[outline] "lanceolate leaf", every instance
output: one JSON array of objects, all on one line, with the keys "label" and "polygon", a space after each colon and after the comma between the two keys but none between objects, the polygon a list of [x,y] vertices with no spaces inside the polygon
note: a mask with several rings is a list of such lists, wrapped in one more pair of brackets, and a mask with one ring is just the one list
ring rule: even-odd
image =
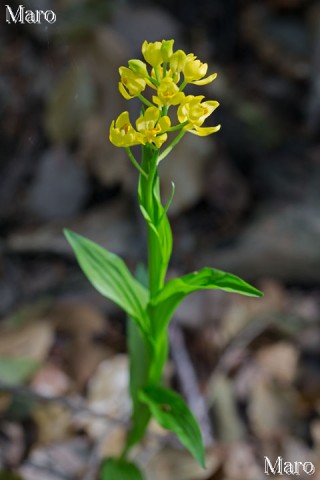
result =
[{"label": "lanceolate leaf", "polygon": [[95,288],[104,296],[118,305],[130,316],[135,319],[139,327],[145,334],[149,334],[149,325],[148,318],[145,311],[149,296],[147,289],[142,286],[131,274],[121,258],[89,240],[69,230],[64,230],[66,237],[69,242],[84,273]]},{"label": "lanceolate leaf", "polygon": [[140,399],[145,402],[149,407],[153,415],[162,427],[174,432],[178,437],[181,442],[191,453],[203,468],[205,467],[204,450],[201,433],[197,422],[192,413],[180,395],[173,391],[162,387],[153,386],[149,386],[140,391]]},{"label": "lanceolate leaf", "polygon": [[149,308],[156,317],[158,322],[157,329],[165,328],[170,320],[175,310],[182,300],[189,294],[196,291],[206,289],[217,289],[229,292],[237,293],[249,296],[258,297],[263,296],[262,292],[236,276],[219,270],[206,267],[196,272],[183,276],[179,278],[175,278],[167,282],[164,287],[155,298],[151,299]]},{"label": "lanceolate leaf", "polygon": [[113,459],[111,458],[106,460],[103,464],[101,468],[100,480],[145,480],[142,474],[136,465],[130,462],[124,460],[118,459]]}]

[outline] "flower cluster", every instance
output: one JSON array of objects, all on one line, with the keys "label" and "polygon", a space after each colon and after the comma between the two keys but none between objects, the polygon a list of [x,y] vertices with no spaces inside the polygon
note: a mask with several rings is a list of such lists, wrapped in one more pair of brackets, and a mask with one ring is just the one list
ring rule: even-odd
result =
[{"label": "flower cluster", "polygon": [[[128,100],[136,97],[140,99],[143,105],[142,113],[136,121],[135,127],[131,124],[128,111],[124,112],[110,126],[110,140],[115,146],[129,148],[134,145],[142,144],[143,145],[150,144],[152,148],[159,149],[167,139],[169,132],[179,131],[179,140],[186,131],[201,136],[207,136],[219,130],[221,125],[213,127],[202,127],[203,123],[220,104],[216,101],[205,101],[204,96],[185,95],[184,90],[187,84],[204,85],[212,82],[216,77],[215,73],[207,76],[208,65],[201,62],[193,53],[187,54],[181,50],[173,51],[174,40],[162,40],[164,41],[150,43],[145,41],[142,46],[142,52],[145,62],[137,59],[130,60],[127,67],[123,66],[119,68],[120,77],[119,90],[123,97]],[[177,107],[177,124],[172,126],[168,111],[171,106]],[[144,93],[148,86],[154,94],[147,97]]]}]

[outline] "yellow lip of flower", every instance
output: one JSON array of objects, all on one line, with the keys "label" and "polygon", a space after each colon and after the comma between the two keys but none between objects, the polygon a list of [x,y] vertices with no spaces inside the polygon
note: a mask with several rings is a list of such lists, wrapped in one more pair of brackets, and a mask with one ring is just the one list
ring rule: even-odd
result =
[{"label": "yellow lip of flower", "polygon": [[170,128],[171,124],[169,116],[161,116],[160,110],[156,107],[150,107],[136,120],[136,126],[138,131],[143,137],[144,143],[154,143],[159,149],[166,140],[167,136],[166,131]]},{"label": "yellow lip of flower", "polygon": [[109,134],[109,138],[112,144],[118,147],[130,147],[134,145],[143,144],[145,143],[142,135],[135,130],[130,122],[129,113],[126,111],[120,114],[116,121],[112,121]]},{"label": "yellow lip of flower", "polygon": [[201,102],[204,96],[194,96],[190,95],[186,96],[184,100],[179,107],[177,113],[180,123],[188,122],[185,129],[191,133],[201,136],[205,136],[214,133],[220,129],[220,125],[213,127],[200,127],[204,122],[219,105],[218,101],[211,101]]},{"label": "yellow lip of flower", "polygon": [[119,70],[121,80],[119,83],[119,92],[123,95],[125,99],[130,99],[138,95],[144,90],[146,86],[146,82],[142,75],[133,71],[129,68],[125,67],[120,67]]},{"label": "yellow lip of flower", "polygon": [[176,105],[180,104],[183,100],[185,96],[183,92],[180,92],[178,87],[175,83],[172,78],[168,76],[161,80],[160,84],[157,90],[157,96],[153,96],[153,102],[158,105],[161,106]]},{"label": "yellow lip of flower", "polygon": [[207,136],[216,132],[220,130],[221,126],[220,124],[214,127],[199,127],[195,126],[192,128],[191,129],[187,128],[187,130],[188,132],[198,136]]},{"label": "yellow lip of flower", "polygon": [[216,78],[217,74],[216,73],[212,74],[205,78],[202,78],[206,75],[208,67],[207,63],[203,63],[193,54],[187,54],[183,68],[184,79],[188,83],[192,83],[198,85],[205,85],[212,82]]}]

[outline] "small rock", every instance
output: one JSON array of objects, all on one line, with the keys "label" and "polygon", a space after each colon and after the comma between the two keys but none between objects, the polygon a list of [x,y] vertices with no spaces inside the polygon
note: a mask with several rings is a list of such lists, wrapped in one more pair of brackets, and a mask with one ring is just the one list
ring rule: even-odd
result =
[{"label": "small rock", "polygon": [[85,172],[74,160],[64,148],[55,148],[46,152],[41,159],[39,167],[32,185],[29,192],[27,203],[30,211],[38,217],[45,220],[61,218],[66,218],[76,213],[83,205],[88,195],[89,191],[88,181]]},{"label": "small rock", "polygon": [[306,202],[282,207],[278,205],[269,206],[267,211],[261,213],[251,223],[241,235],[238,242],[233,246],[222,248],[214,252],[209,248],[200,252],[197,259],[201,265],[209,263],[217,268],[234,273],[250,281],[260,277],[267,278],[274,278],[288,282],[297,282],[301,284],[320,280],[320,253],[319,246],[320,226],[318,205]]}]

